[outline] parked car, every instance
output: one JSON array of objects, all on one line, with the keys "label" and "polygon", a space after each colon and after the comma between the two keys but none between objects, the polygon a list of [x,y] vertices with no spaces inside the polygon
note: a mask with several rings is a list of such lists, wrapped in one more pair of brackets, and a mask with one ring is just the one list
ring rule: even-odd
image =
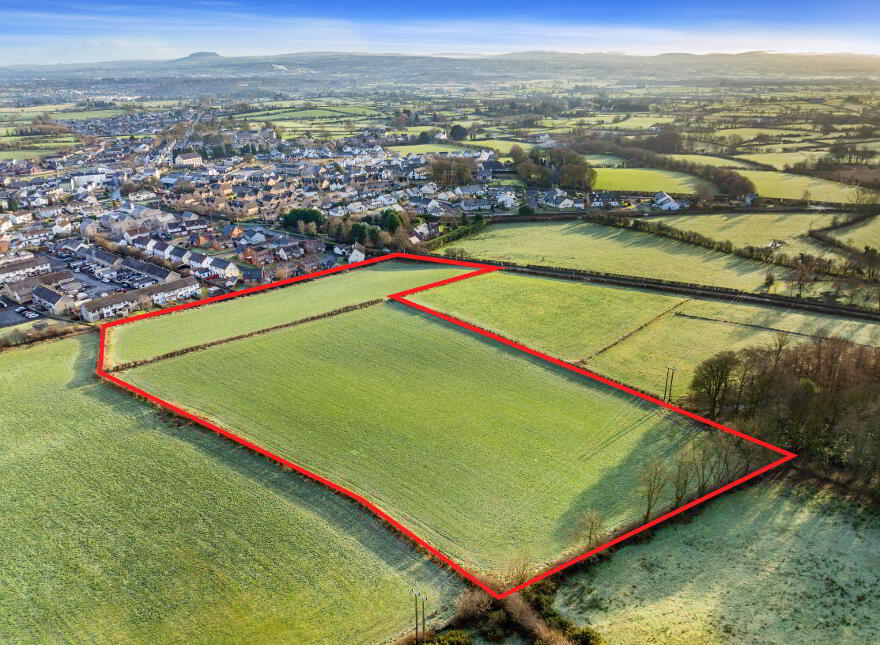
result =
[{"label": "parked car", "polygon": [[26,310],[26,307],[22,306],[15,309],[16,314],[17,313],[20,313]]}]

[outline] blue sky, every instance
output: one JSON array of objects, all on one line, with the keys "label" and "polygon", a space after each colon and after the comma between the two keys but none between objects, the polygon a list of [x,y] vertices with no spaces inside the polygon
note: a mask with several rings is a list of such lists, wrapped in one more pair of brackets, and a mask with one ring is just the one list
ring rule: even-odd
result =
[{"label": "blue sky", "polygon": [[206,49],[225,55],[257,55],[320,50],[419,53],[499,53],[534,49],[577,52],[617,51],[643,55],[681,50],[694,53],[751,51],[880,53],[880,0],[744,0],[723,3],[711,0],[549,0],[542,2],[519,0],[447,0],[443,2],[337,0],[329,3],[274,0],[178,0],[101,2],[0,0],[0,64],[79,62],[122,59],[171,58]]}]

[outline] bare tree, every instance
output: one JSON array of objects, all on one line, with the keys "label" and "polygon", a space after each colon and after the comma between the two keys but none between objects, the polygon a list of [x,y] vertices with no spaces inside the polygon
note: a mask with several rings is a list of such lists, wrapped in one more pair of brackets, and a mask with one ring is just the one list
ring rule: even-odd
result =
[{"label": "bare tree", "polygon": [[586,545],[588,550],[595,548],[601,544],[605,536],[604,520],[599,512],[593,509],[588,509],[579,516],[576,521],[575,531],[578,538],[582,539]]},{"label": "bare tree", "polygon": [[644,522],[648,522],[651,514],[668,480],[668,474],[663,462],[660,458],[655,457],[648,461],[643,467],[639,475],[640,484],[638,489],[644,497],[645,503],[645,507]]},{"label": "bare tree", "polygon": [[676,507],[680,506],[687,494],[694,476],[694,470],[692,457],[689,451],[685,447],[675,455],[672,469],[671,480],[674,490],[674,499]]}]

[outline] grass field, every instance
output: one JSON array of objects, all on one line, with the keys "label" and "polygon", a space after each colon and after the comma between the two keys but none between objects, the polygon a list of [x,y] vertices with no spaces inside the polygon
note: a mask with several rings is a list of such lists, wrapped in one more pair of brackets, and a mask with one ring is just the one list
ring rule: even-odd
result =
[{"label": "grass field", "polygon": [[386,149],[391,152],[396,152],[403,156],[407,154],[412,154],[417,155],[444,152],[462,151],[463,148],[451,144],[435,143],[419,144],[395,146],[387,146]]},{"label": "grass field", "polygon": [[430,264],[415,264],[387,261],[382,263],[308,282],[245,297],[235,298],[219,303],[131,323],[113,328],[108,340],[108,360],[121,363],[141,360],[183,348],[233,336],[299,319],[377,298],[410,288],[427,284],[467,272],[472,269]]},{"label": "grass field", "polygon": [[518,274],[497,272],[416,294],[411,299],[569,361],[585,361],[588,368],[625,383],[659,394],[663,392],[667,365],[677,369],[673,390],[676,397],[686,394],[696,365],[718,352],[769,343],[779,331],[791,333],[793,342],[804,342],[816,334],[837,335],[859,343],[880,346],[880,324],[775,308],[665,295],[650,291],[597,285]]},{"label": "grass field", "polygon": [[662,528],[648,542],[623,547],[612,559],[566,580],[557,596],[557,608],[576,621],[589,623],[615,645],[731,645],[745,642],[756,645],[789,645],[794,642],[860,645],[880,642],[880,557],[875,546],[880,542],[880,522],[875,514],[849,505],[845,500],[816,488],[814,483],[797,488],[785,482],[767,482],[731,494],[714,502],[691,522]]},{"label": "grass field", "polygon": [[669,157],[681,161],[685,161],[698,164],[707,165],[725,168],[754,168],[754,166],[746,161],[728,159],[709,155],[691,154],[670,154]]},{"label": "grass field", "polygon": [[880,249],[880,217],[875,217],[863,222],[849,226],[842,227],[831,232],[831,235],[845,243],[850,243],[857,248],[861,249],[866,246],[870,246],[876,249]]},{"label": "grass field", "polygon": [[498,573],[520,558],[537,569],[579,546],[572,532],[577,519],[588,507],[600,510],[611,528],[636,520],[642,503],[633,491],[641,464],[653,455],[666,456],[701,433],[678,417],[583,378],[574,376],[392,302],[127,370],[123,377],[161,397],[208,416],[248,438],[369,498],[453,558],[480,571]]},{"label": "grass field", "polygon": [[535,145],[527,142],[509,140],[493,139],[480,140],[464,141],[468,145],[477,146],[494,149],[502,155],[508,155],[513,146],[518,146],[527,152]]},{"label": "grass field", "polygon": [[827,155],[827,151],[814,151],[809,151],[790,152],[770,153],[763,153],[740,155],[741,159],[769,165],[781,170],[787,165],[792,165],[804,161],[812,161]]},{"label": "grass field", "polygon": [[680,193],[693,194],[702,189],[706,189],[714,193],[718,191],[711,183],[697,177],[683,173],[665,170],[645,168],[597,168],[597,177],[596,188],[603,190],[622,191],[656,192],[663,191],[671,193]]},{"label": "grass field", "polygon": [[809,341],[806,336],[818,334],[839,335],[861,343],[880,345],[880,325],[828,316],[798,313],[782,309],[704,300],[690,300],[668,314],[628,337],[621,343],[593,357],[588,363],[588,367],[608,376],[653,392],[663,392],[666,366],[677,368],[673,392],[676,397],[686,394],[695,369],[700,362],[721,351],[768,344],[774,341],[777,330],[799,334],[791,337],[793,342]]},{"label": "grass field", "polygon": [[571,361],[581,360],[609,345],[627,333],[682,302],[686,298],[633,289],[595,285],[574,281],[508,273],[499,271],[412,295],[410,299],[529,345],[539,347],[546,353]]},{"label": "grass field", "polygon": [[839,249],[820,243],[806,234],[811,230],[831,225],[833,216],[816,212],[774,212],[772,213],[740,214],[733,213],[705,215],[680,215],[652,217],[651,221],[660,221],[680,229],[699,233],[718,240],[729,240],[739,247],[751,246],[764,247],[774,240],[780,240],[786,243],[777,251],[792,256],[804,253],[820,256],[841,255]]},{"label": "grass field", "polygon": [[556,266],[659,278],[670,280],[751,289],[758,288],[763,282],[765,267],[760,263],[644,233],[581,222],[560,223],[523,223],[491,225],[478,235],[451,244],[475,258],[511,261],[516,263]]},{"label": "grass field", "polygon": [[741,170],[739,173],[752,180],[758,193],[765,197],[783,199],[802,199],[807,192],[811,200],[815,201],[837,203],[848,203],[855,193],[855,188],[846,184],[813,177],[772,171],[748,170]]},{"label": "grass field", "polygon": [[581,156],[591,165],[595,167],[615,167],[625,165],[625,160],[621,157],[605,154],[582,154]]},{"label": "grass field", "polygon": [[0,639],[6,643],[296,643],[373,645],[387,641],[411,625],[411,587],[424,590],[437,617],[448,615],[452,595],[461,587],[454,575],[435,566],[353,504],[215,436],[189,426],[178,427],[126,393],[94,380],[95,335],[88,335],[0,353],[0,462],[3,470],[0,506]]}]

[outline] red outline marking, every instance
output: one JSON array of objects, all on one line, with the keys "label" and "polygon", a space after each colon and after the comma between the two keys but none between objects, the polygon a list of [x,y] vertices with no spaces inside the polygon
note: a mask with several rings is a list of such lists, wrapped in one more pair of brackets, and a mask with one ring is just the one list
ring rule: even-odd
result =
[{"label": "red outline marking", "polygon": [[[599,375],[467,323],[459,319],[408,300],[405,296],[498,270],[500,267],[476,263],[402,253],[394,253],[387,255],[306,275],[279,281],[102,324],[100,328],[99,347],[96,366],[96,375],[165,408],[323,485],[352,499],[389,524],[469,581],[496,599],[501,599],[522,590],[539,581],[626,540],[677,515],[795,458],[795,454],[746,434],[728,427]],[[105,371],[106,330],[111,327],[287,285],[398,258],[475,268],[475,271],[389,295],[394,301],[453,324],[502,344],[675,412],[780,454],[781,458],[617,537],[602,545],[558,565],[516,586],[501,592],[495,590],[377,506],[360,495],[235,434],[151,394]]]}]

